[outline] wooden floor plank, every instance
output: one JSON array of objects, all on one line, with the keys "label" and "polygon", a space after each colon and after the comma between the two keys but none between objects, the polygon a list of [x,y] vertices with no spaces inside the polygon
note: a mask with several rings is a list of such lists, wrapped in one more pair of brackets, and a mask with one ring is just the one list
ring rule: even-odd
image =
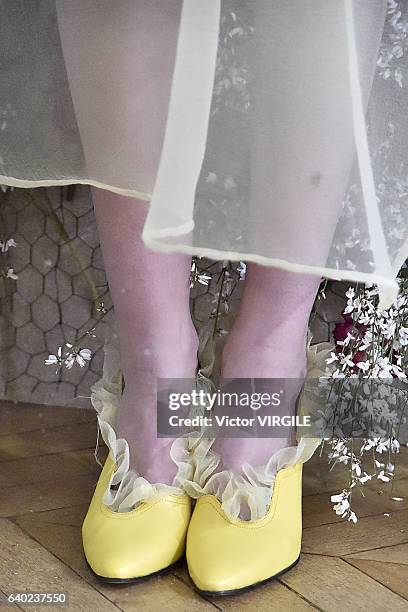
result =
[{"label": "wooden floor plank", "polygon": [[340,490],[348,486],[348,478],[344,469],[340,465],[329,473],[329,467],[325,464],[320,463],[313,465],[306,463],[303,472],[303,497],[310,495],[315,495],[321,493],[328,493]]},{"label": "wooden floor plank", "polygon": [[284,611],[297,612],[310,612],[316,608],[305,600],[299,595],[278,581],[274,581],[267,585],[248,593],[235,596],[230,596],[221,600],[214,598],[210,600],[223,610],[228,611],[233,610],[239,612],[250,610],[256,610],[272,612],[280,612]]},{"label": "wooden floor plank", "polygon": [[[4,519],[0,519],[0,587],[3,592],[22,591],[69,592],[69,608],[78,612],[88,612],[93,609],[99,612],[112,612],[119,609],[115,605],[38,543],[24,533],[19,527]],[[21,609],[35,612],[39,610],[52,610],[52,607],[18,604]]]},{"label": "wooden floor plank", "polygon": [[93,450],[87,449],[53,454],[15,459],[11,461],[0,462],[0,486],[3,490],[9,487],[14,487],[20,485],[27,485],[54,480],[63,480],[86,475],[91,475],[97,478],[101,470],[100,466],[96,462]]},{"label": "wooden floor plank", "polygon": [[316,555],[302,555],[300,562],[294,569],[282,576],[281,581],[325,612],[335,612],[346,609],[356,612],[365,612],[370,609],[376,612],[407,611],[407,602],[401,597],[350,565],[342,559],[332,558]]},{"label": "wooden floor plank", "polygon": [[[355,489],[353,496],[353,509],[360,518],[367,516],[377,515],[383,513],[390,513],[408,508],[408,478],[393,482],[392,490],[388,483],[384,483],[385,487],[380,481],[375,482],[375,487],[364,486],[361,490]],[[345,521],[341,517],[337,516],[333,510],[333,504],[330,500],[330,495],[340,491],[333,491],[318,494],[305,496],[303,500],[303,523],[304,527],[309,527]],[[392,497],[403,497],[402,501],[393,500]],[[363,492],[365,497],[361,496]]]},{"label": "wooden floor plank", "polygon": [[[263,587],[240,595],[224,597],[209,597],[209,600],[220,609],[224,611],[233,610],[239,612],[246,610],[265,610],[273,612],[282,612],[283,610],[293,612],[310,612],[316,608],[311,605],[300,596],[292,591],[283,584],[277,581],[273,581]],[[187,584],[191,584],[186,565],[176,569],[174,573]]]},{"label": "wooden floor plank", "polygon": [[392,513],[387,519],[384,515],[362,518],[355,524],[344,521],[340,523],[307,528],[303,532],[302,550],[307,553],[335,556],[343,556],[384,546],[390,546],[402,544],[408,541],[408,510]]},{"label": "wooden floor plank", "polygon": [[28,432],[44,428],[48,428],[76,423],[82,423],[92,421],[96,421],[96,412],[92,409],[87,410],[75,408],[47,406],[34,404],[23,404],[0,400],[0,436],[13,433]]},{"label": "wooden floor plank", "polygon": [[215,610],[214,606],[197,595],[194,591],[175,576],[171,574],[129,586],[110,586],[97,582],[87,567],[82,550],[80,528],[72,525],[48,524],[35,519],[38,517],[21,517],[15,520],[18,525],[62,561],[92,585],[102,594],[126,612],[134,612],[142,610],[156,612],[162,609],[170,612],[182,610],[196,612],[204,610]]},{"label": "wooden floor plank", "polygon": [[29,433],[24,432],[20,433],[8,434],[0,437],[0,462],[26,457],[32,457],[75,450],[94,448],[96,441],[96,423],[93,421],[83,423],[60,426],[59,427],[37,430]]},{"label": "wooden floor plank", "polygon": [[83,503],[89,503],[98,478],[91,474],[63,480],[56,480],[43,482],[22,486],[8,487],[0,497],[0,517],[12,517],[22,515],[33,512],[37,512],[76,505]]},{"label": "wooden floor plank", "polygon": [[[408,543],[397,545],[384,547],[364,552],[354,553],[345,557],[347,560],[360,559],[370,560],[385,563],[391,563],[408,565]],[[407,577],[408,579],[408,572]]]},{"label": "wooden floor plank", "polygon": [[346,561],[364,573],[385,586],[395,593],[401,596],[407,600],[406,605],[406,609],[408,609],[408,573],[406,565],[402,565],[391,563],[383,563],[381,562],[368,560],[347,558]]},{"label": "wooden floor plank", "polygon": [[81,504],[57,509],[35,512],[19,515],[18,520],[24,521],[28,520],[48,524],[63,525],[76,527],[80,527],[82,524],[88,509],[89,503]]}]

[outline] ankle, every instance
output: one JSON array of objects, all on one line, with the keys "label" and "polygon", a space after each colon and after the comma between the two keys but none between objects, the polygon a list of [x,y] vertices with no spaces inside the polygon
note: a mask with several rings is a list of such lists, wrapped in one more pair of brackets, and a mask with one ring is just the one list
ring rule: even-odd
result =
[{"label": "ankle", "polygon": [[254,342],[252,337],[250,341],[243,338],[230,338],[224,346],[221,363],[222,378],[303,378],[306,372],[307,357],[306,344],[306,339],[302,337],[294,338],[289,338],[283,343],[277,339],[273,341],[267,338],[264,342]]}]

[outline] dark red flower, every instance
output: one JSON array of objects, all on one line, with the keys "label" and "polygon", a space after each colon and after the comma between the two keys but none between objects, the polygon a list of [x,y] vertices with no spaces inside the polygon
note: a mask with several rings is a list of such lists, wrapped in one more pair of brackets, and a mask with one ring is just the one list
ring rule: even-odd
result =
[{"label": "dark red flower", "polygon": [[344,319],[344,323],[337,323],[333,331],[333,337],[336,343],[340,341],[344,341],[349,333],[351,333],[354,327],[354,323],[350,316],[350,321],[345,319],[347,315],[343,317]]},{"label": "dark red flower", "polygon": [[362,351],[357,351],[353,357],[352,361],[356,364],[358,364],[358,363],[366,360],[366,354]]}]

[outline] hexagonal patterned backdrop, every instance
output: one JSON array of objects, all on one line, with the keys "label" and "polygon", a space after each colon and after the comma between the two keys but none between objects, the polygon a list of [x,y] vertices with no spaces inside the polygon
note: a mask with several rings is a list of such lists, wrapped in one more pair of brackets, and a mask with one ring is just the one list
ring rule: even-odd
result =
[{"label": "hexagonal patterned backdrop", "polygon": [[[0,194],[0,240],[14,238],[17,244],[2,255],[18,278],[0,278],[0,397],[17,400],[58,405],[89,406],[90,387],[101,375],[103,359],[103,346],[107,329],[112,324],[113,316],[89,189],[82,186],[41,190],[16,189]],[[213,311],[218,302],[220,263],[200,261],[200,268],[214,274],[208,286],[196,282],[192,294],[192,314],[197,327],[213,326]],[[315,342],[330,340],[333,324],[338,320],[344,303],[344,286],[340,283],[331,283],[327,291],[327,299],[316,303],[311,319],[311,326]],[[58,375],[54,366],[46,366],[44,362],[49,354],[56,354],[59,346],[67,342],[73,344],[96,324],[95,338],[86,334],[82,346],[92,349],[92,360],[83,368],[76,365],[70,369],[63,368]],[[228,307],[223,310],[222,328],[228,329],[240,294],[238,289]],[[104,307],[108,312],[102,318],[94,304],[97,294],[102,299]]]},{"label": "hexagonal patterned backdrop", "polygon": [[94,307],[93,294],[96,289],[106,306],[110,306],[109,297],[89,190],[85,186],[77,188],[54,188],[46,190],[47,198],[33,198],[33,190],[16,189],[3,194],[0,206],[0,238],[14,238],[18,246],[7,251],[8,264],[18,276],[17,280],[8,279],[0,285],[0,395],[9,399],[55,404],[89,405],[89,387],[100,377],[106,324],[112,320],[111,312],[98,325],[96,337],[86,336],[84,345],[92,350],[93,358],[86,367],[73,366],[69,371],[65,367],[58,376],[55,368],[44,363],[49,354],[56,354],[59,346],[67,342],[74,344],[77,338],[95,325],[98,317]]}]

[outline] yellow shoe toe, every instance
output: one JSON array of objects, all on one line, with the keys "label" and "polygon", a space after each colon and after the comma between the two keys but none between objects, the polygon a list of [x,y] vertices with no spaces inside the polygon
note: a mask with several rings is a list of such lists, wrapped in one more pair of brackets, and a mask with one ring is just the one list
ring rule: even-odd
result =
[{"label": "yellow shoe toe", "polygon": [[110,479],[114,465],[112,460],[108,458],[98,483],[82,528],[83,549],[89,566],[96,575],[107,580],[116,581],[127,581],[139,579],[162,571],[178,561],[184,554],[187,529],[191,513],[191,499],[185,495],[170,495],[157,501],[141,503],[134,511],[123,513],[113,512],[103,504],[103,496]]},{"label": "yellow shoe toe", "polygon": [[191,519],[187,537],[187,560],[190,576],[197,589],[204,593],[218,595],[229,594],[256,586],[278,575],[295,564],[300,556],[302,523],[301,518],[301,485],[302,465],[298,464],[279,471],[276,478],[270,507],[266,517],[256,521],[231,520],[224,512],[219,501],[213,496],[207,495],[198,500]]}]

